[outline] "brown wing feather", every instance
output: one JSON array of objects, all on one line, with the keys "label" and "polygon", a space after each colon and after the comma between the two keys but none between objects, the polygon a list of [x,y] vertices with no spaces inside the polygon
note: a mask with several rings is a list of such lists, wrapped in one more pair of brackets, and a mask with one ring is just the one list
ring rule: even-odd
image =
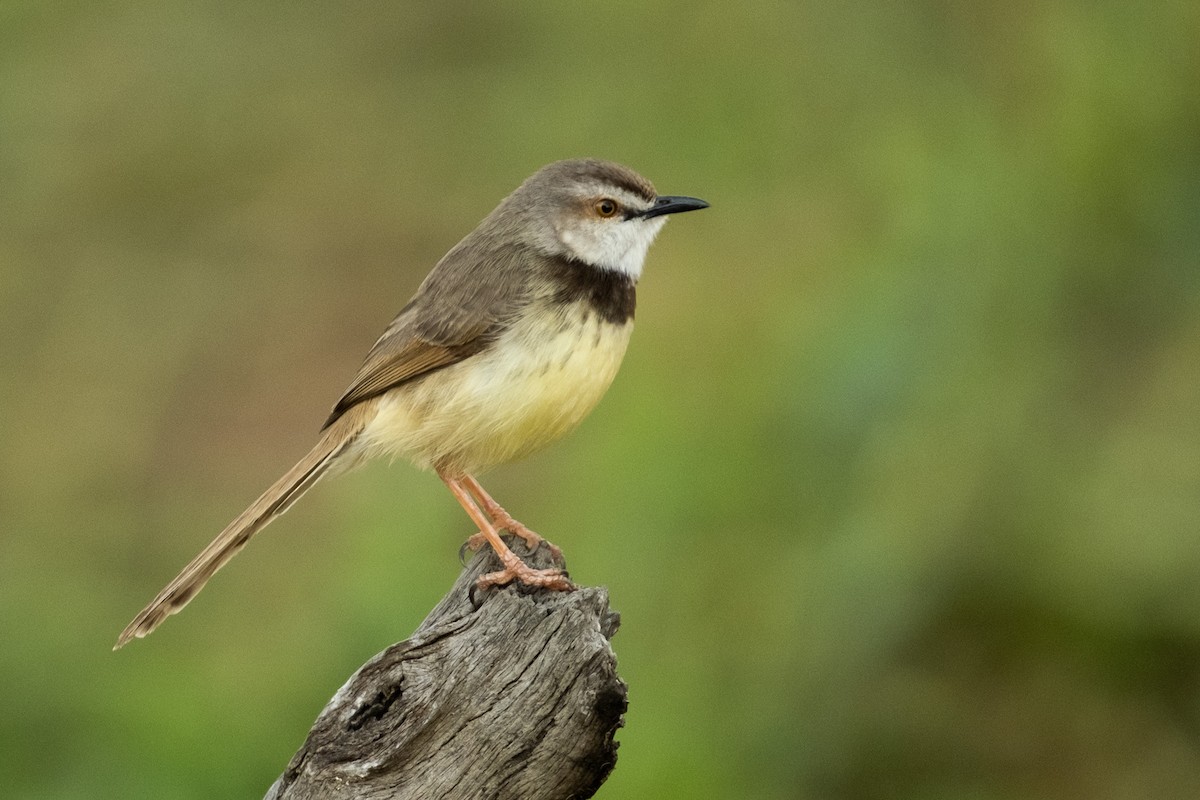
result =
[{"label": "brown wing feather", "polygon": [[446,346],[433,344],[414,336],[399,343],[391,342],[386,350],[367,360],[353,383],[338,402],[325,424],[327,428],[348,409],[358,403],[414,378],[458,362],[481,349],[485,342],[481,336],[458,346]]},{"label": "brown wing feather", "polygon": [[529,282],[525,279],[538,256],[511,247],[482,250],[477,243],[488,239],[479,235],[488,220],[450,251],[426,278],[416,294],[371,349],[354,380],[334,408],[324,427],[328,427],[352,406],[413,379],[458,362],[479,352],[502,332],[528,299]]}]

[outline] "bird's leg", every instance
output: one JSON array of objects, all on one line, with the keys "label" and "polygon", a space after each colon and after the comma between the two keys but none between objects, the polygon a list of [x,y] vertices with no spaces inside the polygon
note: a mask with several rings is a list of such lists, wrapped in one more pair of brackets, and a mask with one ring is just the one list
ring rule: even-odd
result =
[{"label": "bird's leg", "polygon": [[[508,531],[524,540],[531,551],[537,548],[544,541],[550,549],[553,556],[557,559],[562,557],[561,549],[511,516],[498,502],[493,499],[473,476],[466,474],[462,479],[472,494],[479,502],[497,529]],[[485,541],[481,534],[476,534],[468,540],[467,547],[476,551]]]},{"label": "bird's leg", "polygon": [[477,582],[480,587],[507,584],[514,580],[530,585],[555,590],[566,591],[574,588],[561,569],[534,569],[521,560],[502,540],[493,524],[480,509],[472,498],[469,491],[463,484],[463,480],[438,471],[439,476],[447,486],[478,528],[481,536],[494,550],[504,566],[502,570],[481,575]]}]

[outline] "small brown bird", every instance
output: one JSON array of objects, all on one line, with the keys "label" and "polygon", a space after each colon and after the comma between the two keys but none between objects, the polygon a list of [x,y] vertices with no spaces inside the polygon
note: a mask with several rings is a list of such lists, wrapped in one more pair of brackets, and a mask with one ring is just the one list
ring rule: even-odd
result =
[{"label": "small brown bird", "polygon": [[433,468],[479,528],[470,545],[491,544],[504,568],[480,578],[481,586],[516,581],[557,590],[573,588],[560,569],[533,570],[508,548],[497,532],[505,529],[535,546],[542,538],[511,517],[472,476],[481,470],[525,456],[575,428],[605,393],[621,363],[632,328],[636,286],[648,248],[670,214],[706,208],[708,203],[692,197],[659,196],[650,182],[626,167],[607,161],[584,159],[551,163],[526,180],[439,262],[369,352],[354,381],[334,407],[314,448],[217,536],[120,634],[115,649],[154,630],[165,618],[181,610],[207,581],[257,533],[327,473],[345,470],[375,456],[404,456],[421,468]]}]

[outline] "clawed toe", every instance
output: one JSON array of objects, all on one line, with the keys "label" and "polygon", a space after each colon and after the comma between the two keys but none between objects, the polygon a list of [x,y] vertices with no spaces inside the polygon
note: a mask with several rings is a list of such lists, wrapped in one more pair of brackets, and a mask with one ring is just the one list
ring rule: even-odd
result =
[{"label": "clawed toe", "polygon": [[484,574],[477,579],[477,585],[481,588],[505,585],[515,581],[528,585],[553,591],[573,591],[576,587],[570,581],[563,570],[557,569],[535,569],[520,563],[501,570]]},{"label": "clawed toe", "polygon": [[555,562],[562,563],[561,550],[516,520],[488,495],[473,477],[465,474],[453,475],[440,469],[438,473],[464,509],[479,528],[479,532],[468,539],[460,549],[460,561],[465,560],[465,552],[478,550],[486,543],[492,547],[503,566],[501,570],[485,574],[476,580],[479,588],[509,584],[515,581],[531,586],[556,591],[570,591],[575,588],[562,569],[535,569],[530,567],[515,554],[499,535],[498,529],[507,531],[523,540],[531,553],[544,543],[548,546]]},{"label": "clawed toe", "polygon": [[509,515],[503,514],[494,519],[494,523],[497,528],[508,532],[521,538],[531,550],[536,549],[545,539],[535,532],[513,518]]}]

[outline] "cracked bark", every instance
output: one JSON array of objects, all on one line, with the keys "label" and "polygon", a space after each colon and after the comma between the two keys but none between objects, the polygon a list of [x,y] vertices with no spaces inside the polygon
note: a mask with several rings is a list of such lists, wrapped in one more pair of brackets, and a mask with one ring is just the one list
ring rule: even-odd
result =
[{"label": "cracked bark", "polygon": [[[609,640],[619,626],[619,616],[608,607],[607,592],[600,587],[558,593],[515,586],[478,590],[474,579],[501,566],[489,548],[478,554],[410,638],[390,647],[361,666],[326,705],[302,746],[266,795],[266,800],[338,800],[342,798],[447,800],[472,799],[572,800],[592,796],[614,767],[617,745],[613,738],[626,710],[626,686],[619,678]],[[557,566],[545,545],[524,559],[536,568]],[[510,539],[508,544],[522,555],[522,541]]]}]

